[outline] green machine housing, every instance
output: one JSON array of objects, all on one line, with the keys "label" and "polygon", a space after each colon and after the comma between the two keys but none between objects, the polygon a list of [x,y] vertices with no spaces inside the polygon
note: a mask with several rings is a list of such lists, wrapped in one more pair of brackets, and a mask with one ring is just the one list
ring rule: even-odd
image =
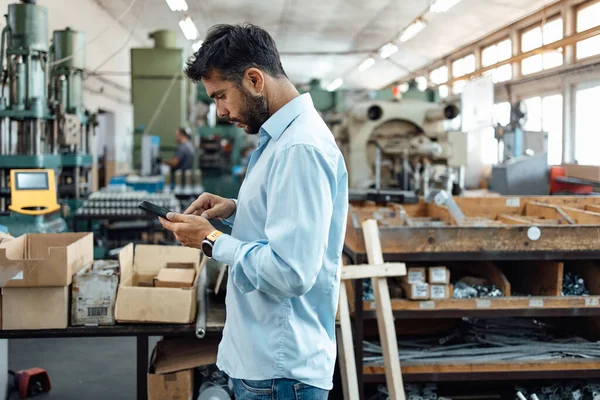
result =
[{"label": "green machine housing", "polygon": [[14,235],[30,232],[58,232],[66,229],[66,224],[58,212],[39,216],[31,216],[7,212],[10,199],[10,170],[18,168],[25,169],[54,169],[56,177],[61,173],[61,159],[58,153],[57,135],[54,126],[54,116],[48,106],[46,76],[48,65],[49,42],[48,33],[48,9],[37,5],[26,3],[9,4],[6,16],[6,25],[2,31],[0,47],[0,66],[6,62],[5,83],[10,89],[7,97],[1,94],[0,105],[0,224],[7,226],[10,233]]},{"label": "green machine housing", "polygon": [[68,216],[82,205],[83,200],[91,191],[93,159],[93,139],[97,125],[96,116],[85,109],[83,103],[83,75],[85,67],[85,33],[67,28],[63,30],[54,31],[52,44],[50,48],[51,59],[50,84],[50,103],[56,115],[62,168],[62,172],[59,178],[59,194],[65,215]]},{"label": "green machine housing", "polygon": [[[134,126],[136,132],[142,132],[160,137],[162,158],[170,158],[176,148],[175,129],[185,124],[187,112],[187,83],[183,74],[184,66],[184,57],[183,50],[176,47],[176,36],[174,32],[168,31],[157,31],[150,34],[156,45],[152,48],[141,48],[131,49],[131,63],[132,97],[134,113]],[[140,165],[142,136],[141,135],[134,135],[134,166]],[[157,116],[155,115],[166,92],[168,94]]]}]

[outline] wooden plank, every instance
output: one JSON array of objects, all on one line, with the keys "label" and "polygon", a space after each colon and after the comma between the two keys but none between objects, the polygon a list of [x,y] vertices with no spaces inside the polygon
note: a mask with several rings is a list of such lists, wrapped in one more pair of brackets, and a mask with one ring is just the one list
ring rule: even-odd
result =
[{"label": "wooden plank", "polygon": [[362,264],[356,265],[347,265],[342,267],[341,272],[341,279],[346,280],[361,279],[383,277],[393,277],[406,275],[406,265],[403,263],[383,263],[385,264],[377,265]]},{"label": "wooden plank", "polygon": [[[585,225],[581,226],[569,225],[564,225],[541,227],[541,236],[536,240],[530,240],[524,227],[512,225],[501,227],[458,227],[436,228],[399,228],[381,229],[381,243],[384,254],[403,254],[449,252],[507,252],[576,251],[598,251],[600,247],[600,229],[596,226]],[[346,236],[345,246],[354,253],[365,254],[365,245],[355,238],[362,237],[362,231],[357,231],[355,237]]]},{"label": "wooden plank", "polygon": [[359,393],[357,372],[352,331],[352,324],[350,316],[346,286],[344,284],[340,285],[339,306],[340,327],[339,331],[340,337],[338,341],[339,357],[339,364],[343,385],[344,399],[355,400],[359,400]]},{"label": "wooden plank", "polygon": [[[503,361],[474,364],[419,364],[405,363],[402,368],[402,374],[443,374],[496,372],[500,373],[513,372],[558,371],[580,371],[600,369],[600,360],[560,359],[559,360],[541,361]],[[372,366],[363,368],[363,373],[369,375],[379,375],[383,374],[383,367]]]},{"label": "wooden plank", "polygon": [[220,267],[219,272],[215,286],[215,294],[218,294],[224,277],[225,273],[227,270],[227,266],[225,263],[221,263]]},{"label": "wooden plank", "polygon": [[[473,299],[450,299],[430,301],[415,301],[404,299],[392,299],[392,307],[393,311],[420,311],[424,313],[432,311],[447,310],[462,311],[485,310],[519,310],[538,309],[542,308],[547,309],[572,309],[597,308],[600,304],[600,295],[594,295],[592,296],[545,296],[523,297],[525,296]],[[372,311],[375,306],[373,301],[367,301],[362,304],[365,311]]]},{"label": "wooden plank", "polygon": [[555,205],[542,203],[538,202],[527,202],[525,211],[527,216],[534,216],[546,219],[556,219],[563,220],[570,224],[574,224],[576,222],[559,207]]},{"label": "wooden plank", "polygon": [[512,291],[535,296],[561,296],[562,290],[562,283],[564,270],[564,266],[563,262],[540,260],[542,261],[524,261],[502,264],[502,270],[511,283]]},{"label": "wooden plank", "polygon": [[581,209],[565,206],[561,206],[560,208],[575,221],[578,225],[600,225],[600,213],[598,212],[588,211]]},{"label": "wooden plank", "polygon": [[[398,355],[397,339],[388,286],[387,278],[372,278],[376,308],[377,321],[384,360],[387,388],[391,399],[405,400],[405,396],[401,372],[400,361]],[[382,264],[384,263],[379,236],[379,230],[376,220],[367,220],[362,224],[367,252],[369,264]]]},{"label": "wooden plank", "polygon": [[585,205],[585,210],[591,211],[593,212],[600,213],[600,205],[596,205],[589,204]]},{"label": "wooden plank", "polygon": [[505,214],[499,214],[497,219],[502,222],[506,224],[513,225],[531,225],[534,223],[533,222],[527,219],[519,217],[520,216]]}]

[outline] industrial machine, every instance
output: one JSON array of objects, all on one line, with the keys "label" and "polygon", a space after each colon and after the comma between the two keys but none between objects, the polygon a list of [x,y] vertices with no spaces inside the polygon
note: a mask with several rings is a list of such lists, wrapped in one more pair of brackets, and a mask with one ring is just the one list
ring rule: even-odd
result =
[{"label": "industrial machine", "polygon": [[2,91],[0,99],[0,203],[0,224],[6,225],[12,234],[37,231],[46,232],[58,232],[66,229],[66,224],[59,212],[39,213],[32,215],[15,212],[8,213],[11,191],[10,170],[15,169],[51,169],[57,177],[61,171],[61,157],[59,153],[58,134],[55,128],[55,117],[48,106],[47,95],[47,76],[49,48],[48,27],[48,13],[46,8],[36,5],[34,0],[29,0],[21,3],[9,4],[6,25],[2,31],[0,54],[0,66],[6,65],[2,72]]},{"label": "industrial machine", "polygon": [[547,141],[545,132],[524,131],[523,127],[526,121],[527,111],[524,103],[519,101],[511,105],[510,122],[505,126],[499,124],[495,125],[495,136],[498,142],[498,157],[499,163],[493,166],[489,186],[491,190],[502,195],[549,195],[549,168],[547,158]]},{"label": "industrial machine", "polygon": [[59,154],[61,158],[62,170],[59,180],[59,196],[68,207],[67,210],[75,210],[80,207],[84,199],[91,191],[93,158],[92,151],[93,140],[97,124],[96,115],[84,109],[83,100],[83,73],[85,66],[85,34],[68,28],[53,32],[53,41],[50,47],[50,64],[49,103],[55,119],[54,129],[58,134]]},{"label": "industrial machine", "polygon": [[437,188],[456,193],[463,187],[461,179],[466,161],[465,134],[458,131],[445,131],[443,121],[455,118],[459,113],[459,108],[452,104],[439,104],[413,100],[399,101],[369,101],[356,104],[348,113],[343,123],[334,127],[334,133],[346,160],[349,169],[350,187],[358,190],[373,188],[378,191],[394,189],[409,193],[425,195],[430,188]]}]

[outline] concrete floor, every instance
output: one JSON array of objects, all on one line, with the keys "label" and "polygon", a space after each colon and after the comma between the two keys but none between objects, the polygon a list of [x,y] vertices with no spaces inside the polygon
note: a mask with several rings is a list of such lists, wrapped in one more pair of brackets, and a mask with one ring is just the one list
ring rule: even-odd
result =
[{"label": "concrete floor", "polygon": [[[9,341],[9,368],[13,371],[35,367],[43,368],[48,371],[52,386],[50,393],[37,398],[42,399],[79,400],[83,398],[87,400],[128,400],[135,399],[136,389],[135,363],[136,357],[136,343],[134,337],[110,337],[108,338],[89,338],[21,339]],[[150,349],[152,349],[158,338],[150,338]]]}]

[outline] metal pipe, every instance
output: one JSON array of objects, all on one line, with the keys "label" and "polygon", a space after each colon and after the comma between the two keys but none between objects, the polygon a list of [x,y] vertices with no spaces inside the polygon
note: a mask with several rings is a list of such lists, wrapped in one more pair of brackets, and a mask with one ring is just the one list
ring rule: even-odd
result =
[{"label": "metal pipe", "polygon": [[375,166],[375,171],[376,175],[375,180],[375,186],[376,190],[380,190],[381,188],[381,150],[379,146],[380,145],[376,145]]},{"label": "metal pipe", "polygon": [[[8,22],[7,24],[2,30],[0,42],[0,70],[4,69],[3,68],[4,59],[5,47],[5,41],[6,35],[9,29]],[[2,99],[4,97],[4,93],[2,93],[1,95]]]}]

